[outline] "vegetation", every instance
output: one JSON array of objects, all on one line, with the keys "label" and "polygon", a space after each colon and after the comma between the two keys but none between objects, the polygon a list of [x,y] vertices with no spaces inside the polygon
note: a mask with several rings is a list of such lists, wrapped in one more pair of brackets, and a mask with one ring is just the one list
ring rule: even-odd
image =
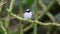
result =
[{"label": "vegetation", "polygon": [[[60,27],[60,24],[59,24],[60,22],[59,21],[60,21],[60,19],[58,19],[59,21],[56,20],[58,18],[55,18],[55,15],[54,14],[56,14],[58,12],[59,13],[60,10],[59,10],[60,8],[59,7],[60,7],[60,1],[59,0],[57,1],[57,0],[0,0],[0,34],[40,34],[41,33],[41,34],[60,34],[59,32],[60,32],[59,27]],[[23,16],[23,14],[26,9],[29,8],[34,12],[34,16],[35,17],[34,20],[28,20],[28,19],[24,19],[22,16]],[[26,21],[31,24],[29,26],[27,26],[24,28],[24,25],[22,24],[23,21]],[[55,8],[57,8],[56,10],[56,13],[55,13]],[[28,30],[32,29],[31,31]],[[56,7],[54,7],[55,5]],[[28,31],[30,32],[28,33]],[[58,9],[57,6],[58,6]],[[56,6],[56,5],[58,5]],[[38,31],[38,30],[40,30]],[[54,12],[53,12],[54,11]],[[47,16],[47,17],[46,16]],[[45,32],[45,33],[44,33]]]}]

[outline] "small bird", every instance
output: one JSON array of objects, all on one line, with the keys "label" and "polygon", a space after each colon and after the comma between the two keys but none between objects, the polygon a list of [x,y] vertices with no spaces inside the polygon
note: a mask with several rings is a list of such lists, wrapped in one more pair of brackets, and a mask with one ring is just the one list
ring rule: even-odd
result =
[{"label": "small bird", "polygon": [[32,19],[32,11],[30,9],[26,9],[25,13],[23,15],[24,18],[27,19]]},{"label": "small bird", "polygon": [[[30,20],[33,19],[33,11],[32,13],[31,9],[26,9],[25,13],[23,14],[23,18]],[[25,20],[23,24],[26,25],[28,24]]]}]

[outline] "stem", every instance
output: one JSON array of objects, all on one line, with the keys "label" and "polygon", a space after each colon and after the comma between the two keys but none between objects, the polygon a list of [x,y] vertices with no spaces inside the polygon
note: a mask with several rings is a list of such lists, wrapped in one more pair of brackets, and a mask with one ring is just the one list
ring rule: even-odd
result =
[{"label": "stem", "polygon": [[[34,2],[35,8],[34,6],[34,11],[35,13],[34,12],[35,20],[37,20],[37,2],[39,1],[35,0]],[[33,23],[34,27],[33,25],[34,29],[34,34],[37,34],[37,25],[34,21]]]},{"label": "stem", "polygon": [[1,28],[3,29],[4,33],[4,34],[8,34],[6,29],[3,25],[1,21],[0,22]]},{"label": "stem", "polygon": [[20,34],[23,34],[23,25],[21,20],[20,23]]},{"label": "stem", "polygon": [[45,11],[44,9],[44,13],[43,11],[38,18],[39,19],[41,19],[43,15],[47,12],[48,12],[48,11],[55,2],[55,0],[53,0],[47,7]]},{"label": "stem", "polygon": [[22,0],[20,0],[20,11],[19,15],[22,16],[23,14],[23,9],[22,4]]},{"label": "stem", "polygon": [[13,11],[12,10],[16,0],[11,0],[10,4],[9,9],[6,10],[9,12]]},{"label": "stem", "polygon": [[32,23],[36,22],[35,23],[42,25],[47,25],[45,26],[53,24],[52,25],[60,26],[60,24],[53,22],[54,23],[47,22],[49,23],[43,23],[36,20],[28,20],[18,16],[12,13],[10,13],[11,15],[18,19],[23,21],[27,21]]},{"label": "stem", "polygon": [[34,28],[34,34],[37,34],[37,24],[36,23],[32,24],[35,26],[33,26]]}]

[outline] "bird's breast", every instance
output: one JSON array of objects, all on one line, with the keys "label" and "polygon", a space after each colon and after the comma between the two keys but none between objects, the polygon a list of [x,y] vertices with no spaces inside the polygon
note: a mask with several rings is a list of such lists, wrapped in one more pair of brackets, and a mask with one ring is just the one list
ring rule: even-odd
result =
[{"label": "bird's breast", "polygon": [[23,17],[27,19],[31,19],[32,17],[32,13],[25,13]]}]

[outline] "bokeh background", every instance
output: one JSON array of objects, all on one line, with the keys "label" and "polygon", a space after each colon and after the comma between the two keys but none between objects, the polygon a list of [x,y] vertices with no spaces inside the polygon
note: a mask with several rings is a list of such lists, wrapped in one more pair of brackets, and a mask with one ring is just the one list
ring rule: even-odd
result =
[{"label": "bokeh background", "polygon": [[[60,34],[60,0],[0,0],[0,34]],[[23,26],[25,26],[21,23],[25,21],[23,17],[23,14],[27,8],[31,9],[32,13],[33,11],[34,13],[35,20],[31,20],[32,21],[26,20],[29,24],[27,26],[26,25],[24,29]],[[38,22],[36,23],[35,24],[36,20],[35,22],[36,19]],[[31,22],[33,21],[33,23]],[[20,17],[22,18],[19,18]],[[40,22],[41,22],[41,23],[40,24]]]}]

